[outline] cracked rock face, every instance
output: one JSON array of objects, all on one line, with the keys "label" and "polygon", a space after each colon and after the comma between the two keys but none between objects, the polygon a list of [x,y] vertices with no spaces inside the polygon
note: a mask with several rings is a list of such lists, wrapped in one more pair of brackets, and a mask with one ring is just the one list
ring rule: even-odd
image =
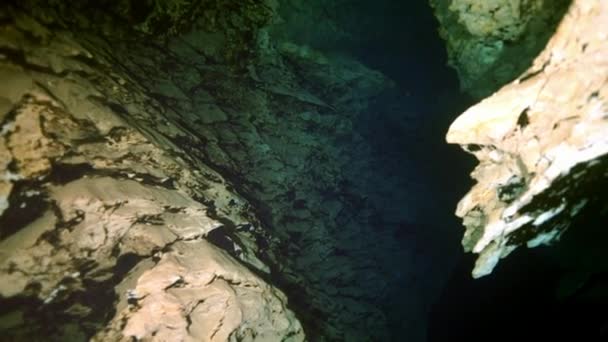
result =
[{"label": "cracked rock face", "polygon": [[[354,57],[355,50],[373,55],[392,45],[399,22],[403,2],[394,0],[381,3],[250,0],[234,2],[220,0],[172,1],[106,1],[65,4],[60,1],[5,1],[0,12],[0,74],[7,83],[0,84],[0,212],[1,270],[11,281],[1,285],[2,331],[24,340],[43,335],[56,340],[165,339],[170,330],[185,340],[303,340],[301,322],[310,341],[387,341],[391,325],[399,338],[411,341],[424,340],[426,314],[457,252],[443,237],[448,228],[438,213],[435,198],[422,200],[438,186],[426,178],[419,162],[433,159],[417,155],[422,117],[409,93],[381,73]],[[433,87],[423,68],[410,78],[412,87]],[[419,45],[398,50],[410,56]],[[415,65],[395,58],[394,66]],[[365,44],[378,39],[383,41],[374,48]],[[301,36],[314,23],[311,37]],[[420,31],[406,29],[411,39]],[[519,179],[508,183],[517,189]]]},{"label": "cracked rock face", "polygon": [[[124,0],[107,9],[95,6],[64,6],[60,2],[16,1],[0,10],[0,74],[9,82],[0,84],[1,142],[0,217],[0,270],[10,281],[0,287],[6,334],[24,340],[43,335],[55,340],[164,339],[171,331],[184,340],[304,340],[303,324],[310,340],[390,340],[385,300],[406,287],[410,296],[389,303],[408,340],[423,339],[426,313],[441,284],[437,269],[446,270],[448,261],[432,259],[426,246],[438,232],[417,221],[422,205],[411,199],[430,191],[426,185],[402,177],[400,159],[377,152],[355,127],[362,115],[395,116],[395,131],[416,141],[416,114],[382,102],[402,96],[391,79],[343,53],[320,51],[285,37],[277,38],[270,26],[279,18],[274,1],[245,1],[236,6],[224,1],[155,1],[153,6],[138,8],[135,1]],[[393,185],[405,190],[394,192]]]},{"label": "cracked rock face", "polygon": [[[171,340],[188,341],[267,340],[302,341],[304,336],[300,323],[289,309],[285,295],[266,281],[269,266],[257,256],[272,243],[248,204],[223,177],[172,141],[183,139],[199,143],[199,139],[175,122],[161,105],[96,51],[85,48],[70,32],[56,28],[53,32],[17,8],[3,6],[0,11],[0,168],[0,327],[3,337],[13,340],[35,340],[43,336],[52,340]],[[218,234],[223,237],[222,249],[215,246]],[[209,120],[222,120],[222,115],[211,115]]]},{"label": "cracked rock face", "polygon": [[448,142],[459,144],[480,161],[472,175],[478,183],[459,203],[457,213],[463,220],[466,230],[463,242],[464,249],[479,254],[472,276],[479,277],[489,274],[500,260],[520,246],[534,247],[558,241],[578,215],[606,215],[605,195],[601,189],[606,186],[608,163],[608,3],[602,1],[578,0],[573,3],[546,48],[525,73],[490,97],[469,109],[453,122],[447,135]]},{"label": "cracked rock face", "polygon": [[528,68],[533,59],[541,52],[563,14],[572,0],[430,0],[440,24],[440,32],[447,44],[450,65],[457,70],[461,85],[461,89],[477,98],[482,98],[490,95],[504,84],[513,80]]}]

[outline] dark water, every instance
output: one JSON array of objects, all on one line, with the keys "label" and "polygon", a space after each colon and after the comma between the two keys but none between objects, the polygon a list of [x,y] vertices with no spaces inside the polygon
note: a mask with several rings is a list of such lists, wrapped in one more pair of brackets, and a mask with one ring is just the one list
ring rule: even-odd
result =
[{"label": "dark water", "polygon": [[[461,253],[460,240],[463,231],[459,220],[452,215],[458,201],[473,183],[468,176],[475,164],[472,158],[456,147],[445,144],[444,136],[451,122],[475,101],[460,92],[456,73],[446,65],[447,59],[444,45],[437,33],[437,23],[426,1],[410,2],[387,1],[370,12],[366,19],[379,25],[370,28],[377,31],[373,38],[345,46],[350,54],[372,68],[379,70],[396,82],[399,88],[393,92],[380,95],[369,111],[359,117],[355,128],[375,151],[371,157],[353,149],[353,159],[366,159],[364,164],[376,166],[365,170],[367,177],[353,175],[351,179],[363,193],[369,196],[377,211],[379,233],[391,233],[399,248],[386,249],[380,258],[386,262],[392,276],[389,289],[381,305],[386,312],[393,341],[403,341],[404,330],[420,329],[416,324],[425,320],[411,320],[412,312],[428,316],[427,341],[467,340],[520,340],[566,336],[591,341],[599,340],[602,317],[594,312],[599,306],[575,302],[559,302],[553,291],[563,270],[551,261],[545,250],[519,251],[507,260],[490,276],[476,281],[470,277],[475,257]],[[413,252],[417,260],[411,263],[403,262]]]},{"label": "dark water", "polygon": [[[370,199],[377,213],[377,234],[392,234],[397,246],[381,250],[377,257],[383,261],[389,273],[389,288],[379,305],[385,311],[393,341],[401,341],[405,338],[422,341],[426,316],[453,268],[462,257],[459,240],[462,232],[460,221],[452,214],[459,198],[463,196],[471,184],[468,175],[473,166],[472,159],[456,147],[445,144],[445,134],[452,120],[473,102],[468,96],[460,92],[456,72],[448,67],[445,48],[437,32],[437,23],[426,1],[409,2],[397,1],[386,1],[369,12],[365,18],[376,25],[370,29],[377,32],[369,39],[347,46],[351,55],[373,69],[379,70],[397,83],[397,88],[376,98],[370,109],[358,118],[354,129],[364,137],[373,150],[371,156],[353,148],[352,157],[363,165],[349,177],[357,189]],[[373,235],[364,238],[375,239]]]}]

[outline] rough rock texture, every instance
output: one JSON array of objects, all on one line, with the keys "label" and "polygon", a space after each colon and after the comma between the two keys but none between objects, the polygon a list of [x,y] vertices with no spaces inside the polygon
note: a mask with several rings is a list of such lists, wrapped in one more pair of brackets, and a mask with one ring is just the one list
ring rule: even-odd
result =
[{"label": "rough rock texture", "polygon": [[[452,124],[447,136],[448,142],[460,144],[480,161],[472,176],[479,182],[458,205],[457,215],[462,217],[466,228],[463,244],[465,250],[480,254],[472,275],[479,277],[490,273],[500,259],[506,256],[519,246],[533,247],[558,241],[578,216],[604,216],[607,210],[604,191],[608,178],[608,40],[608,3],[604,1],[575,0],[546,48],[525,73],[495,94],[469,109]],[[578,254],[592,254],[591,247],[579,247]]]},{"label": "rough rock texture", "polygon": [[531,62],[542,50],[571,1],[566,0],[430,0],[440,24],[440,32],[447,44],[450,65],[458,71],[462,90],[478,98],[482,98],[489,95],[505,84],[513,80],[529,67]]},{"label": "rough rock texture", "polygon": [[[170,330],[186,339],[302,340],[304,335],[281,292],[267,283],[283,288],[311,340],[389,341],[385,303],[397,310],[402,339],[423,340],[426,312],[442,283],[433,277],[450,262],[424,249],[441,233],[417,222],[427,221],[417,197],[431,191],[420,179],[413,161],[409,164],[368,143],[354,125],[361,115],[401,117],[390,127],[404,137],[416,137],[415,114],[391,106],[391,99],[402,96],[387,77],[344,54],[323,52],[274,34],[272,24],[279,21],[275,1],[238,1],[155,1],[148,7],[137,1],[122,0],[107,6],[107,2],[65,4],[60,1],[15,1],[0,13],[1,72],[0,107],[2,131],[0,201],[1,272],[12,280],[2,284],[1,301],[7,335],[25,339],[46,335],[55,340],[94,336],[99,340],[137,337],[163,339]],[[397,283],[412,294],[391,299]],[[411,179],[397,172],[404,168],[411,170]],[[390,184],[405,189],[397,194]],[[443,255],[450,246],[436,250]]]},{"label": "rough rock texture", "polygon": [[[177,142],[185,139],[195,144],[204,144],[177,120],[169,107],[150,97],[150,92],[123,72],[110,57],[111,45],[98,36],[91,38],[97,45],[90,49],[83,46],[85,33],[77,36],[57,26],[63,25],[48,11],[42,23],[16,7],[3,6],[0,10],[0,197],[0,326],[3,338],[14,340],[37,340],[42,336],[52,340],[84,341],[94,335],[94,340],[176,340],[187,341],[270,340],[301,341],[304,335],[299,322],[288,308],[285,295],[267,283],[269,267],[257,257],[273,243],[244,198],[237,194],[232,185]],[[163,88],[164,92],[182,93],[178,88]],[[206,118],[221,118],[216,109]]]},{"label": "rough rock texture", "polygon": [[118,292],[124,294],[116,306],[117,314],[108,327],[92,338],[99,341],[118,340],[125,337],[134,337],[139,340],[152,336],[160,341],[302,341],[303,337],[299,324],[290,313],[285,310],[285,297],[252,273],[247,271],[228,254],[201,239],[196,242],[182,241],[174,243],[167,252],[159,256],[153,268],[143,264],[132,272],[140,276],[136,280],[128,278],[122,281],[117,287]]}]

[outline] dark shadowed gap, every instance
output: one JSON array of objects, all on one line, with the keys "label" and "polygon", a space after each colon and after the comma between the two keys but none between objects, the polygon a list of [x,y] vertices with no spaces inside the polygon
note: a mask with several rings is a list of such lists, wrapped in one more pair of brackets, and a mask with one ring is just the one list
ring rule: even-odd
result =
[{"label": "dark shadowed gap", "polygon": [[[398,92],[391,97],[379,99],[378,106],[383,115],[372,113],[360,119],[359,128],[375,147],[380,160],[392,158],[393,162],[385,160],[380,163],[391,169],[386,171],[427,185],[427,192],[410,195],[393,204],[397,207],[408,207],[417,202],[422,205],[417,217],[410,217],[409,222],[415,222],[415,228],[411,224],[399,226],[397,236],[403,249],[431,250],[420,254],[423,259],[415,270],[399,269],[399,255],[394,255],[396,272],[405,275],[394,283],[383,305],[386,311],[393,341],[400,341],[404,329],[416,329],[406,316],[412,305],[419,305],[418,313],[427,315],[435,295],[432,289],[427,292],[411,282],[424,283],[424,278],[432,278],[436,290],[442,286],[452,268],[462,256],[459,240],[463,231],[460,222],[453,214],[457,202],[472,184],[468,174],[474,165],[472,157],[466,155],[457,146],[450,146],[445,143],[445,134],[451,122],[474,101],[460,91],[456,72],[447,66],[447,57],[443,41],[439,38],[437,22],[427,1],[388,1],[387,12],[376,19],[383,25],[377,39],[355,49],[354,54],[369,66],[382,72],[398,83]],[[394,192],[410,191],[397,183]],[[414,234],[408,234],[408,229],[414,229]],[[391,181],[391,177],[385,177],[386,181]]]},{"label": "dark shadowed gap", "polygon": [[[382,250],[370,250],[374,257],[381,260],[386,271],[387,289],[377,306],[382,308],[388,322],[392,341],[423,341],[427,315],[449,274],[462,255],[459,242],[462,234],[461,222],[452,214],[457,202],[471,185],[468,174],[473,167],[472,159],[455,146],[445,144],[445,134],[451,122],[474,101],[460,92],[457,73],[447,66],[447,57],[444,43],[438,33],[438,24],[427,0],[409,1],[383,0],[371,2],[340,2],[338,6],[329,1],[324,7],[314,2],[310,4],[311,16],[334,21],[339,26],[337,30],[300,21],[293,8],[286,6],[282,14],[286,21],[283,33],[288,39],[325,51],[347,55],[358,60],[370,68],[381,72],[396,83],[396,87],[377,96],[368,109],[356,119],[354,130],[363,137],[372,149],[371,155],[351,146],[354,174],[346,176],[350,182],[372,206],[376,214],[375,219],[369,223],[374,234],[360,236],[362,240],[380,243],[387,234],[391,235],[395,244]],[[377,291],[361,283],[362,290]],[[344,31],[352,33],[342,37],[339,33]]]},{"label": "dark shadowed gap", "polygon": [[[486,341],[488,336],[501,332],[494,340],[507,341],[536,338],[546,340],[606,341],[608,337],[608,316],[604,310],[608,304],[606,242],[608,238],[605,195],[601,189],[605,189],[608,181],[603,175],[608,158],[600,158],[594,166],[578,166],[582,169],[591,170],[587,177],[594,180],[579,185],[577,191],[591,203],[573,219],[571,227],[565,232],[556,246],[531,248],[520,247],[499,263],[494,272],[488,276],[474,281],[469,275],[474,257],[469,256],[459,265],[434,310],[429,328],[429,341],[463,340],[472,341]],[[578,195],[570,192],[571,199]]]}]

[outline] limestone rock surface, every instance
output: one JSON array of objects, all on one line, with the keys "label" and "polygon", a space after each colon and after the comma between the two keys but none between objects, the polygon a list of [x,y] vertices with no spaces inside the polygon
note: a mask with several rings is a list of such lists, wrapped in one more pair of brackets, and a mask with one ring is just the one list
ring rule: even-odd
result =
[{"label": "limestone rock surface", "polygon": [[[171,118],[171,114],[141,86],[102,53],[109,46],[83,47],[82,35],[56,27],[52,29],[17,6],[3,5],[0,9],[0,242],[0,328],[3,339],[18,341],[39,340],[41,336],[56,341],[112,340],[189,341],[303,341],[305,336],[283,293],[268,283],[269,265],[261,260],[262,250],[272,243],[249,204],[224,177],[175,142],[181,139],[201,144],[197,137]],[[181,93],[177,88],[165,87],[163,92]],[[223,118],[222,114],[213,113],[213,123]]]},{"label": "limestone rock surface", "polygon": [[126,277],[117,287],[121,296],[117,306],[117,313],[106,329],[94,336],[93,341],[121,340],[128,341],[134,338],[138,340],[152,339],[162,341],[303,341],[299,323],[285,307],[286,297],[261,279],[245,269],[227,253],[203,240],[195,241],[181,241],[172,245],[170,249],[158,257],[156,264],[141,264],[134,272],[139,278]]},{"label": "limestone rock surface", "polygon": [[461,89],[479,99],[490,95],[504,84],[513,80],[529,67],[531,62],[543,49],[547,41],[552,35],[555,27],[568,7],[571,0],[430,0],[435,10],[436,16],[440,24],[440,33],[446,42],[449,58],[449,64],[457,70],[461,85]]},{"label": "limestone rock surface", "polygon": [[[447,135],[448,142],[459,144],[479,160],[479,164],[471,175],[478,182],[458,205],[457,215],[462,217],[466,230],[463,241],[464,249],[479,254],[473,274],[476,278],[489,274],[500,260],[520,246],[534,247],[557,242],[567,229],[583,229],[571,226],[576,217],[606,215],[605,190],[608,166],[608,3],[603,1],[575,0],[546,48],[525,73],[490,97],[470,108],[453,122]],[[578,249],[579,254],[585,253],[585,249]]]}]

